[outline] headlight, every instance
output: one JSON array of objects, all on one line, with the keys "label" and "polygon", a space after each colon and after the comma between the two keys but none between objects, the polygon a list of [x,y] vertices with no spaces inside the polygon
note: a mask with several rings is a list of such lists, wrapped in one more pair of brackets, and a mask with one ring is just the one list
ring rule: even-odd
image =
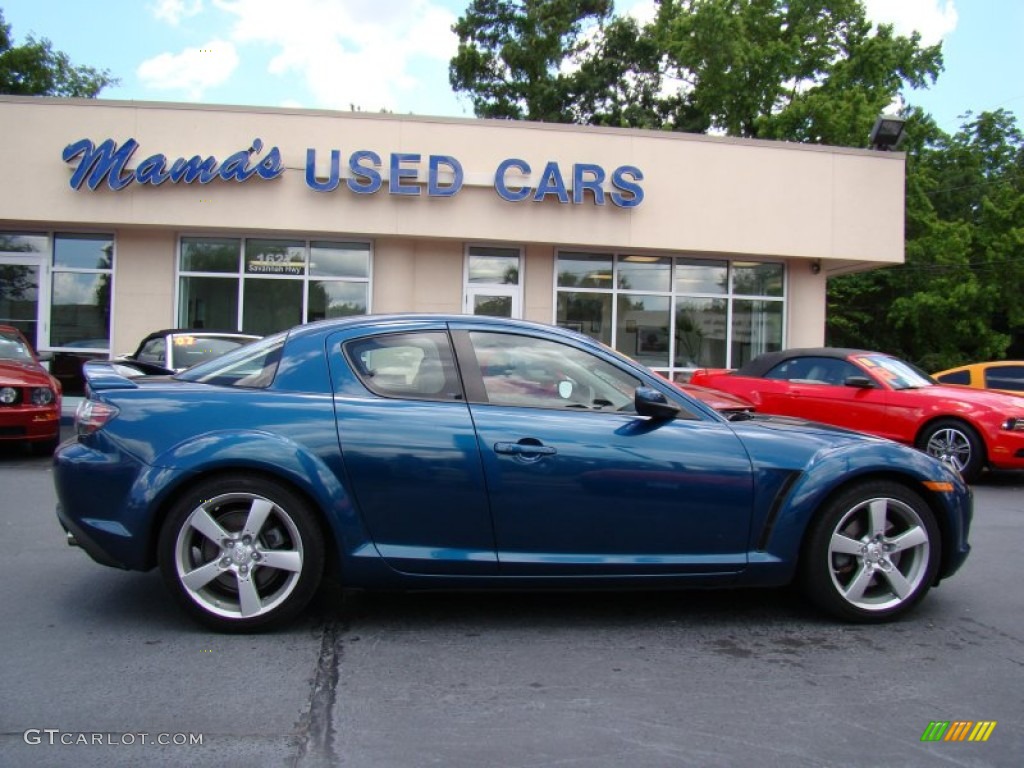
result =
[{"label": "headlight", "polygon": [[41,388],[34,388],[31,392],[31,400],[32,404],[39,406],[51,405],[54,402],[55,398],[54,392],[48,388],[43,387]]},{"label": "headlight", "polygon": [[1006,420],[1002,425],[1002,430],[1013,431],[1020,431],[1024,432],[1024,417],[1014,417]]},{"label": "headlight", "polygon": [[7,405],[15,403],[18,398],[18,391],[12,387],[2,387],[0,390],[0,403]]}]

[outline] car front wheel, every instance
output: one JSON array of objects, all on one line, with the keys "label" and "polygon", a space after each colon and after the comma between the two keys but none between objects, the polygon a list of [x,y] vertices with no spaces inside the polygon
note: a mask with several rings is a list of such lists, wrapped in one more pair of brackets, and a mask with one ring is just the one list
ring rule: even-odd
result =
[{"label": "car front wheel", "polygon": [[928,426],[920,435],[917,442],[917,448],[939,459],[958,471],[966,482],[974,482],[982,471],[985,461],[985,450],[983,442],[975,430],[966,423],[953,419],[942,419]]},{"label": "car front wheel", "polygon": [[852,486],[827,503],[810,531],[801,560],[801,581],[805,592],[815,604],[836,616],[852,621],[869,622],[893,619],[909,610],[922,599],[934,581],[939,564],[940,548],[939,532],[930,508],[920,496],[902,485],[887,481],[873,481]]},{"label": "car front wheel", "polygon": [[245,473],[202,482],[185,493],[173,506],[163,525],[158,544],[158,559],[163,579],[184,609],[198,621],[218,631],[253,631],[282,623],[298,614],[313,596],[323,575],[324,551],[320,528],[307,503],[291,490],[275,482]]}]

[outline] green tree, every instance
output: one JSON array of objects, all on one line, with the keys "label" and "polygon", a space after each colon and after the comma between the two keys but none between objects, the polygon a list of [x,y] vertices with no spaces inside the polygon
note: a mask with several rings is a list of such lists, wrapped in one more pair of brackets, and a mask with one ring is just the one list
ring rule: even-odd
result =
[{"label": "green tree", "polygon": [[868,273],[835,278],[829,281],[828,343],[881,349],[907,358],[932,371],[972,361],[1001,358],[1008,353],[1024,354],[1024,310],[1019,299],[1024,283],[1024,140],[1013,116],[1003,110],[969,117],[955,136],[939,132],[932,121],[918,111],[910,113],[907,174],[906,264]]},{"label": "green tree", "polygon": [[566,67],[588,46],[588,35],[611,15],[613,0],[474,0],[453,28],[460,40],[456,56],[450,61],[449,78],[454,91],[469,94],[477,116],[572,123],[576,75]]},{"label": "green tree", "polygon": [[50,41],[45,38],[36,39],[30,35],[21,46],[13,46],[10,25],[6,24],[0,9],[0,94],[95,98],[103,88],[118,84],[118,80],[110,75],[109,70],[99,70],[85,66],[74,66],[64,52],[54,50]]},{"label": "green tree", "polygon": [[891,26],[868,23],[861,0],[661,0],[655,20],[642,26],[629,16],[614,17],[608,0],[474,0],[454,28],[460,39],[459,52],[449,65],[452,88],[471,97],[477,116],[643,127],[864,147],[874,119],[907,88],[933,83],[942,68],[940,46],[922,47],[918,36],[896,36]]}]

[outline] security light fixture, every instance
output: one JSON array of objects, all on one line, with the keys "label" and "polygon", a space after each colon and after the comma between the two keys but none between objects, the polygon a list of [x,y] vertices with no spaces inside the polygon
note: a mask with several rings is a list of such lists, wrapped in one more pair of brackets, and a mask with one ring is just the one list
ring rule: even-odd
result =
[{"label": "security light fixture", "polygon": [[895,149],[903,137],[904,133],[905,120],[898,117],[881,115],[877,119],[870,134],[870,148],[880,151],[889,151]]}]

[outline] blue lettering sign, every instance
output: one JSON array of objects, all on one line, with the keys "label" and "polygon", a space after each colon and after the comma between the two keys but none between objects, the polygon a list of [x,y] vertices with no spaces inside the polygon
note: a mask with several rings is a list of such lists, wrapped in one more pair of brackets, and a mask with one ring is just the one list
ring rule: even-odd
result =
[{"label": "blue lettering sign", "polygon": [[[428,186],[428,195],[449,197],[455,195],[462,187],[464,176],[461,164],[453,156],[431,155],[429,159]],[[445,185],[440,184],[438,176],[442,166],[448,166],[453,176],[453,181]]]},{"label": "blue lettering sign", "polygon": [[495,189],[498,195],[508,202],[517,202],[525,199],[530,195],[531,189],[527,186],[515,188],[507,186],[506,175],[510,169],[515,169],[522,175],[527,176],[531,175],[531,166],[521,159],[511,158],[501,162],[496,170],[495,179]]},{"label": "blue lettering sign", "polygon": [[340,151],[336,149],[331,151],[330,170],[328,180],[324,182],[319,181],[316,176],[316,150],[309,148],[306,155],[305,179],[307,186],[317,191],[328,192],[335,190],[338,186],[340,181]]},{"label": "blue lettering sign", "polygon": [[[372,194],[378,191],[382,184],[382,177],[377,169],[381,167],[381,158],[377,153],[366,150],[362,150],[352,153],[348,164],[353,177],[347,180],[347,186],[354,192],[361,194]],[[371,166],[364,165],[362,161],[369,161]]]},{"label": "blue lettering sign", "polygon": [[390,194],[409,195],[420,195],[420,187],[415,184],[403,184],[402,179],[416,179],[418,175],[418,169],[402,167],[402,163],[418,163],[420,159],[420,154],[398,153],[392,153],[390,165],[389,190]]},{"label": "blue lettering sign", "polygon": [[638,207],[644,198],[644,190],[637,182],[642,181],[644,177],[640,169],[633,166],[621,166],[613,171],[611,179],[612,184],[618,191],[610,192],[609,197],[614,205],[626,208]]},{"label": "blue lettering sign", "polygon": [[125,174],[125,165],[139,145],[134,139],[129,139],[119,149],[113,139],[107,139],[97,147],[89,139],[82,139],[65,147],[62,157],[65,162],[70,163],[76,158],[81,157],[69,183],[72,188],[78,190],[84,182],[91,190],[95,190],[106,178],[109,187],[114,190],[123,189],[135,179],[131,173]]},{"label": "blue lettering sign", "polygon": [[601,166],[592,164],[574,164],[573,169],[573,203],[580,206],[584,201],[584,192],[589,190],[593,194],[594,204],[599,205],[604,205],[605,194],[602,185],[605,179],[605,171]]},{"label": "blue lettering sign", "polygon": [[207,184],[217,178],[227,181],[242,182],[257,174],[266,181],[280,176],[284,170],[279,149],[275,146],[257,165],[251,165],[254,156],[262,152],[263,142],[257,138],[248,149],[234,153],[222,164],[213,156],[176,159],[168,170],[166,155],[154,154],[142,161],[134,171],[125,167],[139,146],[137,141],[129,139],[119,148],[112,138],[95,147],[89,139],[82,139],[67,146],[62,155],[64,161],[69,163],[79,159],[69,183],[73,189],[80,189],[84,183],[93,191],[105,181],[111,190],[121,190],[134,182],[158,186],[168,181]]},{"label": "blue lettering sign", "polygon": [[553,194],[557,196],[560,203],[569,203],[569,197],[558,164],[553,161],[547,163],[541,177],[541,181],[537,188],[533,198],[534,201],[543,201],[546,196]]}]

